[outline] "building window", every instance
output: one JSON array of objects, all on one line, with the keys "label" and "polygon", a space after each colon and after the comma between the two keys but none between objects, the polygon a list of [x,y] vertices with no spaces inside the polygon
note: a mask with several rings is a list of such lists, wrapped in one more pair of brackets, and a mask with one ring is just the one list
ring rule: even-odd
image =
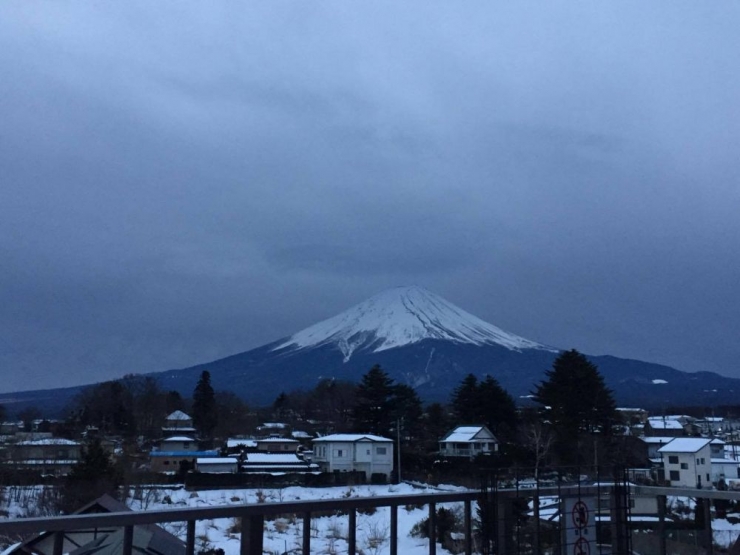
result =
[{"label": "building window", "polygon": [[379,455],[386,455],[387,453],[387,448],[385,447],[376,447],[376,453]]},{"label": "building window", "polygon": [[670,481],[680,481],[680,475],[679,471],[671,470],[670,473],[669,477]]},{"label": "building window", "polygon": [[688,463],[681,463],[680,466],[681,469],[687,470],[688,468]]},{"label": "building window", "polygon": [[678,464],[678,456],[674,455],[670,455],[668,458],[669,465],[670,464]]},{"label": "building window", "polygon": [[163,466],[164,465],[166,466],[170,464],[170,461],[166,460],[163,462]]},{"label": "building window", "polygon": [[369,449],[367,449],[366,452],[367,455],[371,455],[371,450]]},{"label": "building window", "polygon": [[339,458],[343,457],[343,450],[341,449],[336,449],[333,454],[335,458]]},{"label": "building window", "polygon": [[705,458],[700,458],[700,464],[703,464],[701,465],[705,464]]},{"label": "building window", "polygon": [[190,443],[188,442],[183,442],[183,448],[188,448],[190,447]]}]

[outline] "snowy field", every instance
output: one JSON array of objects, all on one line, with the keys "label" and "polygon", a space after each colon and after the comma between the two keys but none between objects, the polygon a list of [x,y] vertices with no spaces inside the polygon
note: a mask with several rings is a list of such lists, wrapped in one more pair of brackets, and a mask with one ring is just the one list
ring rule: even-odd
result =
[{"label": "snowy field", "polygon": [[[408,495],[439,492],[440,488],[413,487],[407,484],[376,486],[369,485],[322,488],[290,487],[279,489],[234,489],[191,492],[181,488],[141,489],[126,501],[132,510],[147,510],[217,506],[248,503],[253,504],[300,500],[323,500],[395,495]],[[389,507],[380,507],[372,514],[357,513],[357,550],[366,555],[389,553],[390,511]],[[347,553],[348,515],[333,515],[313,518],[311,524],[311,552],[319,554]],[[240,538],[237,521],[229,518],[198,521],[196,528],[196,551],[218,548],[224,549],[225,555],[239,555]],[[264,552],[272,554],[299,553],[302,540],[302,517],[287,516],[265,521]],[[428,540],[409,535],[413,526],[429,515],[427,507],[401,507],[398,511],[398,553],[422,555],[429,552]],[[27,502],[16,503],[6,498],[9,517],[25,516],[28,507]],[[184,540],[186,532],[184,522],[163,525],[169,531]],[[438,505],[458,512],[462,521],[462,502]],[[437,553],[450,553],[438,544]],[[445,491],[464,491],[450,486]]]}]

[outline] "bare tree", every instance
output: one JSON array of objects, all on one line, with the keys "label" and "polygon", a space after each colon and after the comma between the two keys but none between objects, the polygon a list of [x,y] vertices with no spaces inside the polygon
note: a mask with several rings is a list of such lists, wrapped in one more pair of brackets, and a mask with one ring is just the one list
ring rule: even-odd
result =
[{"label": "bare tree", "polygon": [[549,427],[538,421],[532,421],[522,426],[521,432],[523,444],[530,449],[534,456],[534,476],[537,480],[539,476],[539,470],[542,464],[547,458],[554,442],[554,437]]}]

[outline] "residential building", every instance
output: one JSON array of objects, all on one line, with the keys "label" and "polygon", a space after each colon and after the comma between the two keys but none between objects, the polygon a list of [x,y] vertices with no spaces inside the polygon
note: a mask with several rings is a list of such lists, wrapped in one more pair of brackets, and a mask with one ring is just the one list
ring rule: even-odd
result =
[{"label": "residential building", "polygon": [[159,451],[183,451],[192,452],[198,450],[198,442],[193,438],[186,436],[174,436],[161,440],[159,447]]},{"label": "residential building", "polygon": [[257,450],[263,452],[274,452],[276,453],[295,452],[301,443],[298,440],[289,438],[275,437],[269,437],[271,438],[260,439],[256,440]]},{"label": "residential building", "polygon": [[664,476],[671,486],[698,487],[711,487],[711,457],[710,440],[705,438],[676,438],[669,443],[659,449],[663,462]]},{"label": "residential building", "polygon": [[238,459],[235,457],[198,457],[196,461],[195,469],[199,472],[204,473],[236,473],[238,470]]},{"label": "residential building", "polygon": [[645,436],[676,437],[681,437],[686,435],[685,426],[682,422],[677,419],[673,419],[666,417],[649,417],[646,423],[644,430]]},{"label": "residential building", "polygon": [[162,429],[163,434],[167,435],[174,434],[194,434],[196,430],[193,425],[193,419],[187,414],[182,411],[177,410],[166,417],[164,425]]},{"label": "residential building", "polygon": [[499,442],[492,432],[485,426],[461,426],[454,429],[439,441],[439,451],[440,455],[450,457],[462,457],[473,458],[479,454],[489,455],[498,451]]},{"label": "residential building", "polygon": [[379,436],[368,434],[335,434],[321,437],[313,440],[314,460],[324,472],[363,471],[367,479],[371,479],[373,474],[383,474],[387,480],[392,473],[394,448],[393,440]]},{"label": "residential building", "polygon": [[24,469],[37,471],[42,474],[57,475],[66,475],[81,458],[82,446],[79,442],[61,438],[46,438],[22,441],[7,445],[2,451],[3,455],[3,463],[15,469]]}]

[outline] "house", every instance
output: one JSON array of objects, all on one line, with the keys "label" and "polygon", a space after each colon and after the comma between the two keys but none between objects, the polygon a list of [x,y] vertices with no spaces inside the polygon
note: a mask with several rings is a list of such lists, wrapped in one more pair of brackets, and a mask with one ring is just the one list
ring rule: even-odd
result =
[{"label": "house", "polygon": [[4,458],[3,463],[16,469],[34,470],[47,475],[67,475],[71,469],[81,458],[82,446],[79,442],[61,438],[46,438],[22,441],[7,445],[3,452]]},{"label": "house", "polygon": [[301,457],[294,453],[248,453],[244,457],[241,463],[241,468],[242,472],[252,474],[271,474],[273,475],[291,473],[318,473],[320,470],[319,465]]},{"label": "house", "polygon": [[186,436],[173,436],[160,441],[159,450],[162,451],[198,451],[198,442],[193,438]]},{"label": "house", "polygon": [[151,470],[155,472],[178,472],[183,467],[194,468],[197,458],[218,457],[218,451],[214,450],[198,451],[198,442],[193,438],[186,436],[174,436],[165,439],[160,442],[159,449],[154,451],[150,452],[150,460]]},{"label": "house", "polygon": [[204,473],[236,473],[238,470],[238,459],[235,457],[201,457],[196,459],[195,469],[199,472]]},{"label": "house", "polygon": [[261,452],[295,452],[301,443],[298,440],[289,438],[273,437],[262,439],[256,440],[257,450]]},{"label": "house", "polygon": [[640,439],[646,445],[647,451],[647,458],[653,463],[662,464],[662,460],[659,449],[671,442],[675,437],[655,436],[649,436]]},{"label": "house", "polygon": [[374,474],[383,474],[387,480],[391,475],[393,468],[393,457],[394,449],[393,440],[370,434],[333,434],[313,439],[313,446],[314,460],[324,472],[336,472],[359,471],[364,472],[369,481]]},{"label": "house", "polygon": [[255,439],[237,438],[228,438],[225,445],[226,451],[229,455],[237,455],[243,452],[255,451],[257,448],[257,443]]},{"label": "house", "polygon": [[473,458],[480,454],[489,455],[498,451],[498,446],[499,442],[492,432],[485,426],[461,426],[454,429],[439,441],[439,451],[440,455],[450,457],[462,457]]},{"label": "house", "polygon": [[649,417],[645,425],[645,436],[679,437],[686,435],[685,426],[680,420],[667,417]]},{"label": "house", "polygon": [[193,419],[187,414],[182,411],[176,410],[166,417],[164,426],[162,427],[162,431],[165,435],[174,434],[192,434],[196,431],[193,425]]},{"label": "house", "polygon": [[725,448],[726,442],[716,438],[711,440],[710,444],[711,454],[712,458],[725,458]]},{"label": "house", "polygon": [[190,469],[195,468],[196,460],[200,458],[214,457],[218,457],[220,453],[216,450],[196,451],[163,451],[152,451],[149,455],[150,465],[152,472],[176,473],[185,468]]},{"label": "house", "polygon": [[[64,532],[62,540],[62,552],[77,555],[113,555],[120,554],[124,531],[122,527],[111,527],[68,531]],[[184,542],[157,525],[138,525],[134,527],[132,552],[141,555],[185,555],[185,546]],[[2,555],[54,555],[54,531],[40,533],[6,550]],[[78,510],[73,514],[96,514],[112,512],[126,512],[131,510],[123,503],[107,495],[105,495]]]},{"label": "house", "polygon": [[713,484],[717,484],[720,480],[724,480],[726,482],[730,479],[734,480],[740,478],[740,472],[738,472],[738,462],[730,459],[720,458],[711,458],[711,480]]},{"label": "house", "polygon": [[663,459],[663,467],[665,478],[671,486],[698,487],[711,487],[711,457],[710,440],[705,438],[676,438],[658,450]]}]

